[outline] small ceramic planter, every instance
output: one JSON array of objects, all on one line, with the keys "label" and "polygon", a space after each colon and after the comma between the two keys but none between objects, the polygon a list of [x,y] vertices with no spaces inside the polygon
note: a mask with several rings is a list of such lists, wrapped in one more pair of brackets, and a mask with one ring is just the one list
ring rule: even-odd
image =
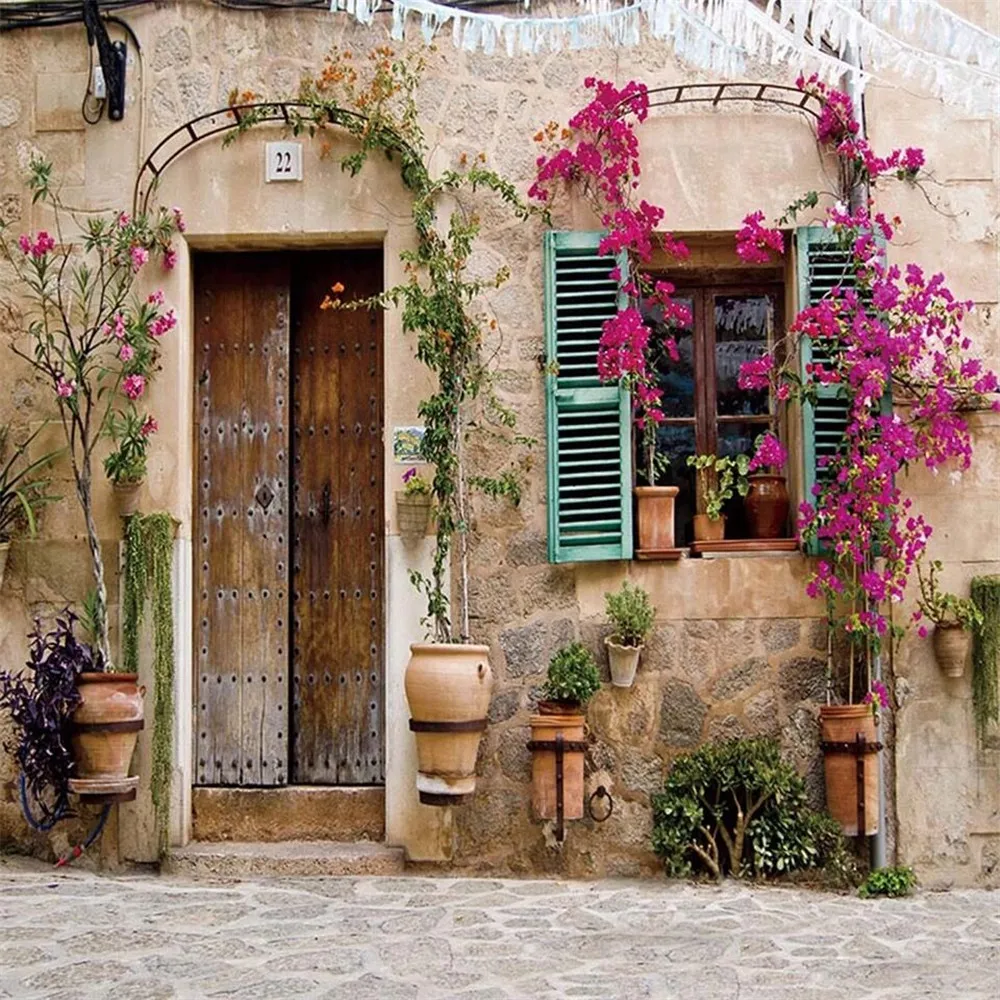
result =
[{"label": "small ceramic planter", "polygon": [[112,483],[113,491],[118,511],[120,517],[129,517],[137,513],[139,509],[139,498],[143,483],[140,481],[127,483]]},{"label": "small ceramic planter", "polygon": [[723,541],[725,533],[725,515],[712,520],[707,514],[696,514],[693,519],[694,536],[696,541]]},{"label": "small ceramic planter", "polygon": [[643,646],[626,646],[620,645],[607,638],[605,642],[608,653],[612,683],[615,687],[630,688],[633,684]]},{"label": "small ceramic planter", "polygon": [[972,632],[955,623],[946,625],[939,624],[935,626],[932,638],[932,643],[937,663],[943,674],[950,678],[960,678],[964,672],[972,640]]},{"label": "small ceramic planter", "polygon": [[430,521],[432,497],[428,494],[396,492],[397,519],[400,535],[408,539],[418,539],[424,537],[427,533]]}]

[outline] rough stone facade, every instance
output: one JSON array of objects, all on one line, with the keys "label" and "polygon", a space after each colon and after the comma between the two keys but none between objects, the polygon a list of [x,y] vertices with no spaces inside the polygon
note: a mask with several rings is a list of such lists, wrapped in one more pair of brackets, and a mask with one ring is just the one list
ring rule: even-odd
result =
[{"label": "rough stone facade", "polygon": [[[538,440],[517,511],[484,500],[476,506],[471,569],[474,633],[491,646],[497,685],[480,759],[481,784],[475,802],[451,816],[417,805],[401,682],[408,642],[421,639],[420,608],[405,579],[428,555],[400,545],[390,498],[401,468],[386,455],[389,636],[387,837],[416,859],[516,872],[631,873],[656,869],[648,847],[649,800],[674,756],[710,737],[772,731],[821,798],[816,701],[822,694],[822,610],[802,593],[809,563],[800,555],[655,564],[554,566],[547,564],[543,381],[536,361],[542,349],[542,227],[515,223],[501,209],[483,205],[483,240],[472,265],[485,274],[506,263],[513,277],[485,303],[497,318],[498,395],[517,410],[521,432]],[[294,95],[301,73],[315,70],[332,45],[348,46],[360,56],[388,38],[385,23],[364,27],[323,11],[238,11],[190,0],[135,9],[125,15],[143,43],[142,63],[130,62],[126,120],[87,127],[78,114],[88,64],[82,26],[0,35],[0,215],[17,230],[44,226],[45,213],[27,199],[19,178],[33,149],[53,158],[67,200],[84,208],[127,208],[138,166],[161,137],[195,115],[223,107],[234,87],[275,98]],[[191,494],[190,249],[323,245],[333,235],[379,234],[386,247],[386,283],[399,280],[398,250],[408,244],[406,197],[391,169],[379,164],[354,181],[307,147],[305,182],[294,191],[266,189],[259,176],[259,136],[250,135],[226,151],[213,141],[191,149],[164,174],[158,199],[184,207],[190,227],[178,267],[163,285],[182,318],[150,402],[163,415],[144,499],[148,509],[167,509],[179,520],[178,560],[190,559]],[[889,838],[928,884],[1000,883],[1000,749],[975,746],[968,678],[947,682],[936,672],[928,644],[910,635],[889,670],[896,680],[895,753],[885,754],[890,799],[899,802]],[[1000,365],[997,235],[1000,155],[997,122],[970,119],[886,81],[874,82],[867,95],[867,119],[875,146],[924,145],[936,181],[929,194],[889,186],[879,204],[908,221],[900,254],[947,274],[956,293],[978,303],[969,334],[993,367]],[[663,46],[513,58],[456,51],[446,38],[427,55],[427,74],[419,98],[438,166],[481,152],[524,191],[538,155],[530,136],[548,119],[565,120],[580,104],[584,76],[642,80],[651,86],[712,78],[679,64]],[[804,190],[830,186],[807,125],[794,115],[761,108],[695,108],[653,115],[641,132],[644,154],[643,195],[666,206],[669,225],[677,233],[733,232],[746,212],[759,207],[773,217]],[[627,576],[646,587],[659,610],[657,629],[632,690],[603,689],[589,709],[588,789],[605,784],[616,799],[612,820],[574,822],[561,852],[530,814],[527,724],[549,656],[559,644],[579,636],[603,658],[603,595]],[[957,489],[943,476],[911,475],[906,487],[937,529],[930,554],[946,561],[945,585],[964,593],[971,575],[1000,572],[1000,421],[994,416],[974,416],[976,459]],[[81,599],[89,586],[79,518],[66,469],[57,483],[67,498],[45,513],[42,539],[15,545],[0,599],[0,653],[6,666],[23,660],[30,617]],[[386,427],[413,423],[425,380],[393,318],[387,316]],[[50,413],[44,391],[6,359],[0,369],[0,419],[33,425]],[[104,860],[150,860],[150,846],[128,838],[147,806],[120,815],[104,838]],[[13,797],[12,764],[0,763],[0,843],[30,844]],[[998,10],[976,0],[950,0],[949,6],[996,33]],[[0,329],[4,343],[14,335],[18,308],[0,271]],[[565,202],[554,219],[560,228],[595,228],[584,205]],[[119,532],[103,485],[98,494],[101,533],[112,556]],[[175,812],[183,816],[185,769],[182,752],[175,774]],[[750,79],[790,81],[796,72],[755,66]],[[67,828],[51,844],[61,850],[74,834]],[[177,689],[182,714],[191,689]],[[191,666],[182,647],[180,674]]]}]

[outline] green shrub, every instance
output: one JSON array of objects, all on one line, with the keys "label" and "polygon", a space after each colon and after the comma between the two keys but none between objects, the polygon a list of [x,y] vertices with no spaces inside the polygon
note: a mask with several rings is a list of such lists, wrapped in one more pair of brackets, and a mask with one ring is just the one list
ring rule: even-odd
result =
[{"label": "green shrub", "polygon": [[875,896],[900,897],[909,895],[917,883],[916,875],[910,866],[895,866],[875,870],[870,873],[858,889],[858,895],[863,898]]},{"label": "green shrub", "polygon": [[581,642],[574,642],[557,651],[550,662],[546,683],[543,690],[544,696],[550,700],[584,705],[600,688],[600,676],[593,655]]},{"label": "green shrub", "polygon": [[677,877],[705,871],[720,880],[724,875],[776,875],[803,869],[824,867],[831,860],[844,869],[843,878],[850,878],[840,829],[830,817],[813,811],[808,805],[804,781],[792,766],[781,759],[779,745],[772,738],[758,737],[707,744],[675,760],[662,793],[653,797],[654,818],[653,848],[663,859],[668,874]]},{"label": "green shrub", "polygon": [[655,617],[655,610],[650,601],[648,593],[639,586],[631,586],[626,579],[618,592],[605,594],[607,616],[614,629],[611,640],[619,645],[636,647],[643,645],[652,630]]}]

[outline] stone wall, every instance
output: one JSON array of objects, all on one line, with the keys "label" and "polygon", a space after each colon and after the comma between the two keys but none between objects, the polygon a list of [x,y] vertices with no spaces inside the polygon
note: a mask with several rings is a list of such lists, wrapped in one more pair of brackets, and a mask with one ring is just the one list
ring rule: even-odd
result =
[{"label": "stone wall", "polygon": [[[628,873],[656,868],[648,849],[649,796],[675,755],[709,737],[740,732],[774,732],[820,797],[815,713],[822,671],[820,609],[803,594],[809,563],[801,556],[683,561],[677,564],[550,566],[545,553],[544,396],[537,358],[542,349],[541,224],[519,225],[494,205],[478,205],[485,227],[472,267],[484,276],[506,263],[512,279],[485,301],[499,325],[489,345],[499,364],[498,393],[518,412],[521,432],[535,438],[522,505],[515,511],[485,500],[476,504],[471,566],[474,634],[491,645],[498,682],[480,762],[481,793],[453,817],[417,804],[401,680],[408,642],[420,638],[420,608],[406,581],[407,570],[428,557],[396,536],[391,488],[402,470],[386,455],[389,619],[387,836],[416,857],[486,870]],[[141,66],[132,53],[126,119],[86,127],[77,113],[88,62],[82,26],[0,35],[0,213],[19,230],[45,225],[46,215],[27,200],[18,179],[32,149],[52,157],[69,201],[85,208],[125,207],[140,163],[161,137],[193,116],[224,106],[233,87],[274,98],[294,95],[301,73],[316,69],[333,44],[351,48],[359,57],[388,37],[382,20],[368,28],[324,11],[240,12],[191,0],[130,10],[124,15],[144,45]],[[210,141],[186,153],[164,175],[157,198],[186,209],[190,232],[164,288],[182,318],[151,401],[163,418],[152,457],[145,505],[175,514],[182,546],[190,536],[192,379],[189,250],[222,247],[316,246],[351,239],[384,240],[387,284],[400,279],[398,251],[410,241],[406,197],[390,167],[374,166],[353,181],[309,145],[302,185],[264,185],[260,176],[260,132],[226,150]],[[968,680],[942,682],[925,644],[911,637],[891,667],[897,677],[899,759],[886,754],[891,796],[898,792],[900,859],[916,864],[925,881],[1000,881],[1000,813],[997,750],[977,750],[972,732]],[[565,120],[581,103],[585,75],[642,80],[651,86],[712,79],[677,62],[663,46],[514,58],[459,52],[445,39],[426,55],[427,75],[418,100],[438,166],[478,153],[525,190],[538,152],[530,137],[547,119]],[[820,159],[807,124],[795,114],[760,107],[690,108],[654,114],[643,127],[643,195],[667,207],[669,225],[679,233],[731,232],[757,206],[773,217],[804,190],[828,187],[829,164]],[[872,89],[867,121],[877,146],[925,144],[935,179],[933,211],[921,193],[890,187],[883,203],[907,217],[905,254],[945,270],[957,291],[980,303],[972,335],[992,364],[1000,364],[996,217],[1000,175],[998,129],[887,85]],[[602,690],[589,710],[588,789],[605,783],[616,799],[609,823],[574,822],[561,852],[529,813],[527,723],[550,653],[561,642],[579,636],[602,657],[603,595],[627,576],[648,589],[658,609],[657,632],[631,691]],[[962,592],[973,573],[1000,571],[1000,427],[995,417],[976,417],[976,464],[957,491],[942,477],[913,476],[907,485],[938,527],[931,554],[948,560],[946,584]],[[81,557],[82,524],[71,497],[46,513],[42,541],[17,545],[0,599],[0,648],[6,665],[22,661],[29,618],[81,598],[88,585]],[[386,427],[413,423],[426,380],[392,316],[386,323]],[[0,371],[0,419],[31,425],[49,414],[44,393],[6,359]],[[0,758],[0,843],[29,843],[11,796],[11,761]],[[556,207],[556,226],[595,228],[586,206],[567,200]],[[103,487],[98,496],[101,532],[113,554],[118,528]],[[950,3],[997,32],[997,13],[972,0]],[[780,83],[796,73],[758,65],[747,77]],[[472,458],[518,459],[489,443]],[[0,340],[8,342],[16,327],[0,309]],[[105,838],[107,859],[118,856],[113,829]],[[178,703],[184,712],[191,692],[178,689]],[[0,300],[10,299],[0,272]],[[182,744],[177,778],[185,779]]]}]

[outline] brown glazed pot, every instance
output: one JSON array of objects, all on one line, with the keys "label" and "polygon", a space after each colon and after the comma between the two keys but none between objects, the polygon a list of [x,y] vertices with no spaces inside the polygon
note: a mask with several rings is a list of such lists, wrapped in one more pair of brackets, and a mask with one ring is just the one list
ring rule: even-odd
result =
[{"label": "brown glazed pot", "polygon": [[[536,815],[541,819],[555,819],[557,815],[556,755],[554,750],[537,750],[532,750],[532,802]],[[585,716],[574,711],[553,711],[552,703],[548,703],[545,714],[532,715],[530,719],[532,741],[553,742],[560,733],[566,741],[583,741],[585,734]],[[581,819],[584,814],[584,751],[566,750],[563,759],[564,820]]]},{"label": "brown glazed pot", "polygon": [[[840,825],[845,836],[858,836],[858,782],[856,756],[847,750],[824,750],[824,764],[827,806],[829,813]],[[869,744],[876,741],[876,729],[872,706],[864,704],[825,706],[820,707],[821,739],[825,742],[855,742],[858,733],[862,733]],[[865,809],[865,834],[872,835],[878,831],[879,753],[864,754],[863,782]]]},{"label": "brown glazed pot", "polygon": [[724,540],[725,532],[725,515],[713,520],[706,514],[696,514],[693,518],[693,527],[695,540],[708,542]]},{"label": "brown glazed pot", "polygon": [[780,538],[785,536],[789,505],[789,497],[784,475],[758,474],[749,477],[749,490],[744,500],[751,537],[765,539]]},{"label": "brown glazed pot", "polygon": [[77,689],[82,699],[71,717],[71,740],[75,764],[73,778],[89,781],[126,783],[131,759],[144,718],[143,699],[145,688],[137,686],[137,674],[84,672],[77,678]]},{"label": "brown glazed pot", "polygon": [[932,637],[932,645],[939,668],[948,678],[958,678],[963,675],[972,641],[972,633],[957,623],[952,624],[936,624]]},{"label": "brown glazed pot", "polygon": [[415,735],[418,759],[417,787],[421,803],[429,805],[447,806],[459,804],[471,798],[475,790],[475,766],[482,733],[485,729],[493,682],[488,646],[463,644],[418,643],[411,645],[411,657],[405,672],[404,685],[411,716],[410,727]]},{"label": "brown glazed pot", "polygon": [[639,550],[648,551],[660,551],[675,548],[675,500],[680,488],[671,486],[636,487]]},{"label": "brown glazed pot", "polygon": [[414,539],[424,537],[427,533],[430,520],[432,497],[428,494],[409,494],[399,491],[396,495],[397,517],[400,535],[406,538]]},{"label": "brown glazed pot", "polygon": [[139,508],[139,497],[143,485],[141,481],[133,483],[113,483],[112,488],[118,512],[120,517],[128,517],[137,513]]}]

